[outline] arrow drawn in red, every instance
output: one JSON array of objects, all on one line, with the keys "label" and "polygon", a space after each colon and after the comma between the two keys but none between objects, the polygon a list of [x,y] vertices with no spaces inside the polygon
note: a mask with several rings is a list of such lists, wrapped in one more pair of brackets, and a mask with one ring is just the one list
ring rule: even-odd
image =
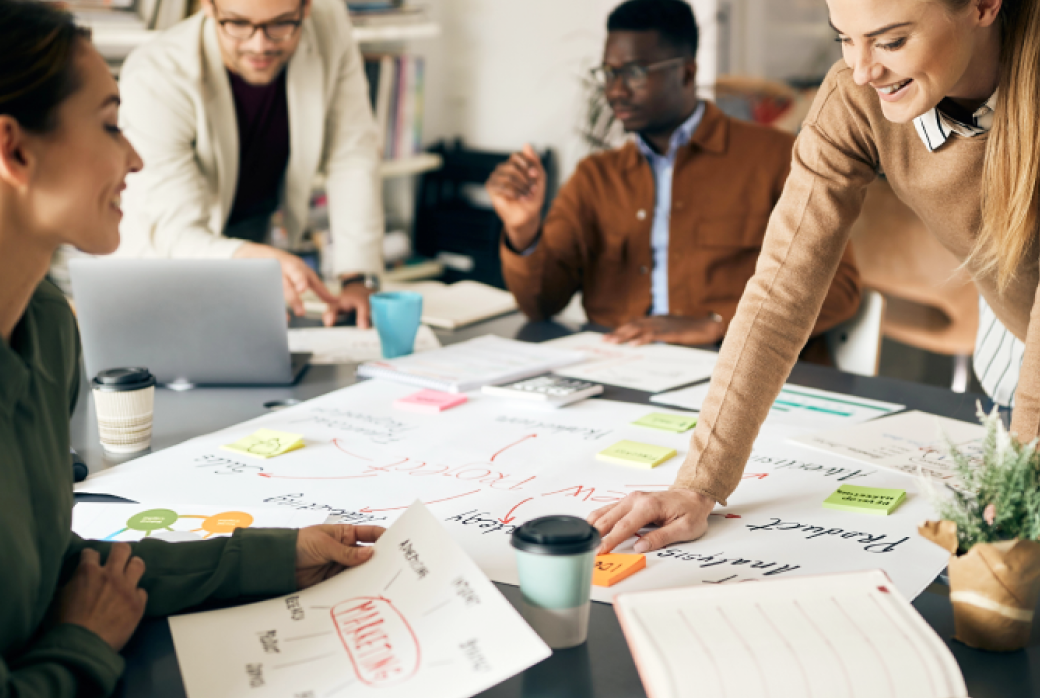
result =
[{"label": "arrow drawn in red", "polygon": [[725,514],[721,513],[711,513],[710,516],[724,516],[726,519],[741,518],[741,516],[736,514],[726,513]]},{"label": "arrow drawn in red", "polygon": [[502,453],[510,448],[516,446],[526,440],[537,437],[537,434],[532,434],[524,437],[516,442],[509,445],[505,447],[497,452],[491,457],[490,461],[494,462],[497,457]]},{"label": "arrow drawn in red", "polygon": [[[409,508],[407,507],[411,505],[396,507],[389,508],[373,509],[367,507],[362,508],[358,511],[361,513],[371,513],[375,512],[396,510]],[[422,502],[427,505],[455,499],[471,494],[478,493],[482,490],[475,490],[473,491],[438,500],[427,502]]]},{"label": "arrow drawn in red", "polygon": [[752,478],[763,479],[768,476],[768,473],[745,473],[742,477],[742,479],[748,479]]},{"label": "arrow drawn in red", "polygon": [[273,479],[313,480],[335,480],[350,479],[370,477],[375,477],[375,474],[369,474],[349,476],[327,477],[309,477],[287,476],[281,476],[264,473],[258,473],[258,476]]},{"label": "arrow drawn in red", "polygon": [[339,438],[334,438],[332,442],[340,451],[348,455],[359,459],[368,461],[372,462],[372,459],[357,455],[346,450],[341,443]]},{"label": "arrow drawn in red", "polygon": [[508,524],[512,522],[516,518],[512,514],[523,504],[533,499],[533,497],[522,501],[516,505],[507,513],[505,517],[500,518],[499,521],[504,524]]}]

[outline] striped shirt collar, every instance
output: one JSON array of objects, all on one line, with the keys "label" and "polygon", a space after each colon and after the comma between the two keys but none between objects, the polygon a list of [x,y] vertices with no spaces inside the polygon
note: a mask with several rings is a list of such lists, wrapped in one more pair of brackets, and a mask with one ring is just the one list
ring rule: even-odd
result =
[{"label": "striped shirt collar", "polygon": [[940,109],[941,103],[924,114],[914,119],[914,124],[918,133],[929,152],[933,152],[943,145],[953,133],[968,138],[987,132],[991,129],[997,100],[997,91],[992,96],[969,117],[971,123],[966,123],[947,114]]}]

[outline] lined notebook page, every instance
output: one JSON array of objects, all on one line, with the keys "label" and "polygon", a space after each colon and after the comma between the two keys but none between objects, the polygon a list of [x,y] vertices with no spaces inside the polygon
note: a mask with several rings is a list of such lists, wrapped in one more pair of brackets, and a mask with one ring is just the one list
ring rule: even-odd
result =
[{"label": "lined notebook page", "polygon": [[966,698],[967,691],[958,667],[947,646],[891,584],[884,572],[874,571],[742,584],[697,587],[622,595],[614,602],[650,698],[805,698]]}]

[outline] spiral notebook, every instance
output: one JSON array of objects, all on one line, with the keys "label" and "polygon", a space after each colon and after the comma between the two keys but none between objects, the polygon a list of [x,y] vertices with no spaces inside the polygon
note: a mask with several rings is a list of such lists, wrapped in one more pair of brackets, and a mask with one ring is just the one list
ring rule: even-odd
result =
[{"label": "spiral notebook", "polygon": [[558,349],[545,345],[523,342],[489,335],[439,349],[397,358],[368,362],[358,367],[357,376],[365,378],[380,378],[448,392],[465,392],[479,388],[484,385],[500,384],[544,373],[586,359],[584,352]]},{"label": "spiral notebook", "polygon": [[649,698],[720,697],[763,698],[768,696],[846,698],[968,698],[961,671],[948,647],[880,570],[728,585],[708,585],[619,595],[614,605]]}]

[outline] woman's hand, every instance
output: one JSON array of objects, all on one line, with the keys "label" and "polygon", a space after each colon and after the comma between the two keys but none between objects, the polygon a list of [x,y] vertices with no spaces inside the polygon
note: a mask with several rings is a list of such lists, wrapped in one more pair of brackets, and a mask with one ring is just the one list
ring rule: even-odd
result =
[{"label": "woman's hand", "polygon": [[694,540],[702,536],[708,528],[707,519],[716,503],[711,498],[691,490],[670,490],[655,493],[634,492],[618,502],[596,510],[587,518],[603,537],[597,554],[606,554],[646,526],[654,525],[660,528],[643,536],[635,544],[634,548],[637,553],[644,553],[664,547],[673,543]]},{"label": "woman's hand", "polygon": [[370,525],[360,526],[340,524],[323,524],[300,529],[296,549],[296,581],[298,589],[308,588],[337,574],[348,567],[355,567],[372,558],[373,551],[372,547],[363,547],[358,543],[375,543],[386,529]]},{"label": "woman's hand", "polygon": [[139,557],[131,556],[131,547],[126,543],[114,543],[111,549],[106,563],[101,566],[99,552],[90,548],[82,550],[80,563],[73,576],[59,594],[58,622],[79,625],[93,632],[118,652],[125,645],[143,617],[147,600],[147,592],[137,586],[145,570],[145,563]]}]

